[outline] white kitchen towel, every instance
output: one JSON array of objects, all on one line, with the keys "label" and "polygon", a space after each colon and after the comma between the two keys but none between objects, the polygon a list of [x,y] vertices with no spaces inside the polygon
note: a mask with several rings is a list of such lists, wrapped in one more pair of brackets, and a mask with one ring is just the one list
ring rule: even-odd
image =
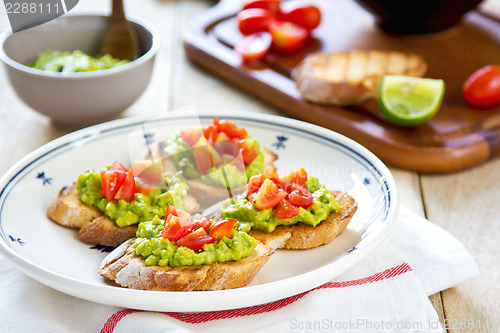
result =
[{"label": "white kitchen towel", "polygon": [[320,287],[298,295],[266,304],[240,309],[198,313],[165,313],[140,311],[106,306],[74,298],[48,288],[25,276],[0,256],[0,293],[2,297],[0,327],[1,332],[139,332],[213,332],[230,329],[237,332],[314,332],[318,331],[355,332],[443,332],[436,312],[429,301],[428,296],[477,276],[479,271],[474,260],[462,244],[447,232],[401,206],[398,219],[389,236],[376,250],[346,272]]}]

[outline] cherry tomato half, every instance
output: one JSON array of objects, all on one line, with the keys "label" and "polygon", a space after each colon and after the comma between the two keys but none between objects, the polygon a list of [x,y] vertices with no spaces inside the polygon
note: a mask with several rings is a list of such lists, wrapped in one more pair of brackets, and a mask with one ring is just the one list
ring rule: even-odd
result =
[{"label": "cherry tomato half", "polygon": [[270,33],[266,32],[260,32],[251,34],[244,37],[235,47],[235,51],[242,57],[244,61],[251,61],[258,60],[264,57],[267,53],[271,46],[272,42],[272,37]]},{"label": "cherry tomato half", "polygon": [[250,0],[245,2],[243,6],[243,10],[251,8],[262,8],[268,10],[273,13],[277,13],[279,11],[280,5],[280,0]]},{"label": "cherry tomato half", "polygon": [[481,68],[474,72],[464,83],[462,92],[464,100],[469,106],[477,108],[487,108],[495,106],[500,103],[500,66],[496,65],[488,65]]},{"label": "cherry tomato half", "polygon": [[309,5],[299,4],[292,2],[284,2],[281,7],[281,11],[278,17],[284,21],[292,22],[304,28],[309,32],[313,30],[318,27],[321,21],[321,11],[317,7],[313,5]]},{"label": "cherry tomato half", "polygon": [[286,219],[291,218],[299,214],[300,210],[296,207],[289,201],[286,199],[282,199],[277,206],[275,212],[274,211],[275,215],[278,219]]},{"label": "cherry tomato half", "polygon": [[294,23],[286,21],[274,21],[269,24],[269,30],[272,36],[272,47],[276,50],[283,52],[288,53],[296,51],[302,47],[307,39],[309,35],[308,31],[302,27]]},{"label": "cherry tomato half", "polygon": [[238,24],[239,31],[244,35],[248,35],[254,33],[268,30],[268,25],[270,21],[275,17],[270,11],[260,8],[251,8],[242,11],[238,13],[236,17]]}]

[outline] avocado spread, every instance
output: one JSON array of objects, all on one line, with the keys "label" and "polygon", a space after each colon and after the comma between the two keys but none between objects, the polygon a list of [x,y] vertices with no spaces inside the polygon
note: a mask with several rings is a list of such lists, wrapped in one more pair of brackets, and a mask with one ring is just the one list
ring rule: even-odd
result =
[{"label": "avocado spread", "polygon": [[122,60],[115,58],[108,54],[97,58],[90,56],[79,50],[71,52],[73,53],[57,51],[47,50],[38,55],[37,59],[31,62],[28,66],[37,69],[55,72],[69,73],[94,71],[99,70],[113,68],[128,63],[128,60]]},{"label": "avocado spread", "polygon": [[106,215],[116,222],[119,227],[124,227],[148,220],[152,220],[156,216],[163,217],[169,204],[183,210],[183,199],[186,197],[188,188],[180,172],[175,174],[171,174],[167,173],[163,175],[167,188],[163,189],[156,188],[148,194],[135,193],[134,199],[130,202],[123,200],[118,200],[109,201],[99,194],[101,186],[101,180],[100,173],[90,169],[78,176],[76,187],[80,195],[80,198],[85,204],[96,207]]},{"label": "avocado spread", "polygon": [[136,254],[145,257],[145,266],[150,266],[154,265],[175,267],[193,265],[210,264],[216,262],[222,262],[240,259],[249,256],[257,245],[257,241],[244,232],[233,230],[231,239],[225,237],[213,244],[204,244],[202,252],[194,251],[186,247],[180,247],[162,236],[164,221],[157,217],[149,221],[141,222],[138,228],[137,237],[133,245],[135,249]]},{"label": "avocado spread", "polygon": [[300,213],[292,218],[284,219],[280,219],[275,216],[273,209],[258,210],[254,206],[248,199],[246,193],[241,194],[233,199],[228,199],[223,202],[221,206],[221,211],[223,218],[233,218],[239,221],[236,227],[238,230],[245,231],[252,229],[261,230],[268,233],[273,231],[279,225],[292,225],[300,222],[309,225],[315,226],[327,218],[330,213],[339,211],[340,207],[332,193],[326,189],[325,185],[319,183],[318,179],[314,177],[310,177],[305,184],[305,188],[312,194],[314,201],[312,205],[306,209],[298,207]]},{"label": "avocado spread", "polygon": [[205,175],[201,174],[196,167],[193,155],[190,151],[191,149],[182,139],[179,133],[166,141],[165,148],[165,153],[172,158],[178,170],[182,171],[184,176],[189,179],[199,178],[204,184],[234,188],[244,185],[250,177],[264,172],[264,156],[260,149],[258,142],[255,142],[258,153],[254,160],[246,167],[246,178],[242,171],[239,171],[235,165],[227,163],[224,167],[224,172],[219,168],[214,168]]}]

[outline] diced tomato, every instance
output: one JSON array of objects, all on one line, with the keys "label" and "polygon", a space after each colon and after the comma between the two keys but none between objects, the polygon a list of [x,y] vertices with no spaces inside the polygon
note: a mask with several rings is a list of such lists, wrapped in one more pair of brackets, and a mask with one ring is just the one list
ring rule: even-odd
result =
[{"label": "diced tomato", "polygon": [[107,170],[105,171],[101,171],[101,188],[99,194],[105,197],[109,201],[113,201],[117,192],[121,186],[126,176],[126,172],[119,170]]},{"label": "diced tomato", "polygon": [[276,208],[274,213],[277,218],[282,219],[286,219],[291,218],[299,214],[300,212],[298,208],[294,206],[291,202],[286,199],[282,199],[278,204]]},{"label": "diced tomato", "polygon": [[251,8],[263,8],[268,10],[274,13],[277,13],[279,9],[280,5],[280,0],[247,0],[243,5],[243,10]]},{"label": "diced tomato", "polygon": [[201,227],[202,228],[206,231],[210,228],[212,224],[210,220],[200,214],[197,214],[197,215],[193,217],[192,221],[194,224],[194,228],[195,230]]},{"label": "diced tomato", "polygon": [[251,194],[257,192],[260,188],[266,179],[269,179],[274,182],[279,189],[283,189],[283,186],[276,173],[272,172],[273,173],[262,174],[258,174],[260,175],[253,176],[249,179],[247,187],[247,194]]},{"label": "diced tomato", "polygon": [[297,184],[303,186],[306,182],[308,178],[307,172],[301,167],[297,169],[282,177],[281,181],[285,190],[289,193],[290,193],[292,189],[291,185],[293,184]]},{"label": "diced tomato", "polygon": [[147,195],[153,191],[153,188],[140,186],[136,180],[135,192],[137,193],[141,193],[142,194]]},{"label": "diced tomato", "polygon": [[195,161],[198,171],[202,174],[207,174],[208,170],[210,170],[212,166],[212,162],[207,142],[204,137],[199,139],[195,146],[192,150]]},{"label": "diced tomato", "polygon": [[148,187],[153,188],[157,185],[164,183],[161,166],[158,161],[144,160],[132,161],[131,169],[133,173],[136,178],[140,179],[141,187]]},{"label": "diced tomato", "polygon": [[236,16],[237,21],[239,30],[242,34],[247,35],[258,32],[267,31],[269,21],[274,18],[274,14],[269,11],[265,9],[259,8],[251,8],[244,10],[240,11]]},{"label": "diced tomato", "polygon": [[125,178],[124,178],[122,183],[115,195],[114,199],[117,200],[124,200],[128,202],[132,201],[134,199],[135,193],[135,180],[132,171],[129,171],[125,173]]},{"label": "diced tomato", "polygon": [[226,219],[218,221],[210,228],[210,230],[209,234],[215,238],[220,239],[224,237],[230,238],[233,230],[237,222],[235,219]]},{"label": "diced tomato", "polygon": [[255,140],[250,138],[246,138],[246,139],[241,140],[239,146],[241,147],[242,151],[241,151],[244,162],[247,166],[249,164],[257,157],[258,153],[256,146],[256,142]]},{"label": "diced tomato", "polygon": [[214,117],[213,122],[214,126],[216,127],[218,131],[226,133],[230,138],[238,138],[240,141],[248,136],[247,132],[245,128],[236,126],[233,122],[226,120],[222,120],[216,117]]},{"label": "diced tomato", "polygon": [[211,125],[203,129],[203,132],[204,136],[208,142],[215,142],[217,139],[219,135],[219,134],[215,126]]},{"label": "diced tomato", "polygon": [[181,225],[181,219],[171,213],[165,221],[165,225],[163,230],[162,237],[167,239],[171,241],[175,241],[180,239],[191,233],[195,224]]},{"label": "diced tomato", "polygon": [[[231,141],[218,141],[214,143],[214,147],[220,155],[230,155],[233,157],[239,154],[240,148],[238,144],[234,143]],[[221,133],[221,135],[226,135],[225,133]]]},{"label": "diced tomato", "polygon": [[268,32],[258,32],[246,36],[238,42],[234,48],[235,52],[239,54],[243,60],[249,62],[261,59],[266,55],[271,47],[272,43],[272,35]]},{"label": "diced tomato", "polygon": [[189,128],[181,131],[180,134],[183,141],[187,143],[189,147],[194,147],[194,146],[198,141],[200,137],[204,134],[204,130],[200,127],[192,127],[194,128]]},{"label": "diced tomato", "polygon": [[306,209],[310,207],[313,203],[314,201],[312,194],[304,187],[300,185],[296,184],[292,184],[291,189],[291,191],[289,195],[289,200],[293,205],[302,207]]},{"label": "diced tomato", "polygon": [[165,219],[166,219],[171,215],[178,216],[178,215],[177,211],[175,207],[169,204],[166,209]]},{"label": "diced tomato", "polygon": [[190,214],[188,212],[181,210],[177,210],[177,216],[179,217],[181,226],[187,226],[193,224],[193,223],[191,220]]},{"label": "diced tomato", "polygon": [[117,170],[126,171],[124,172],[129,171],[126,167],[123,166],[120,162],[116,161],[112,164],[112,165],[109,170]]},{"label": "diced tomato", "polygon": [[269,209],[273,207],[278,204],[281,200],[287,196],[286,192],[278,187],[271,179],[266,179],[256,194],[252,201],[253,204],[257,209],[261,210],[265,209]]},{"label": "diced tomato", "polygon": [[275,50],[286,53],[290,53],[296,51],[302,47],[309,36],[308,31],[302,27],[294,23],[286,21],[274,21],[269,24],[269,31],[272,36],[272,46]]},{"label": "diced tomato", "polygon": [[280,10],[279,18],[286,21],[292,22],[304,28],[309,32],[313,30],[318,27],[321,21],[321,12],[319,8],[313,5],[302,4],[295,2],[287,2],[282,3]]},{"label": "diced tomato", "polygon": [[204,229],[201,227],[190,233],[181,239],[177,240],[177,245],[186,247],[191,249],[197,251],[201,250],[205,244],[209,244],[214,243],[215,239],[210,235],[208,235]]}]

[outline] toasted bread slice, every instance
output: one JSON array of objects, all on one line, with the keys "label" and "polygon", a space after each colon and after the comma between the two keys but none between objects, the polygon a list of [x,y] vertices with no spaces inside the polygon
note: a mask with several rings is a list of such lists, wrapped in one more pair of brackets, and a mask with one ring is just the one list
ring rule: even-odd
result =
[{"label": "toasted bread slice", "polygon": [[340,106],[359,105],[371,99],[376,99],[378,95],[378,88],[383,75],[401,75],[417,77],[423,76],[427,69],[427,63],[423,58],[415,54],[395,51],[365,50],[353,50],[353,51],[334,53],[317,53],[310,56],[297,65],[292,75],[303,98],[311,103],[330,104]]},{"label": "toasted bread slice", "polygon": [[[197,179],[185,180],[189,187],[189,194],[195,198],[202,208],[205,208],[213,204],[243,192],[246,188],[246,184],[236,188],[229,189],[222,186],[215,186],[207,184]],[[266,147],[262,147],[261,149],[264,156],[264,173],[276,172],[274,161],[279,157]],[[162,159],[161,158],[163,164],[164,172],[176,172],[178,171],[172,160],[165,155],[160,145],[159,149]]]},{"label": "toasted bread slice", "polygon": [[[125,227],[120,227],[112,220],[95,207],[88,206],[81,201],[77,190],[74,183],[72,186],[62,188],[59,192],[49,203],[46,211],[47,217],[59,224],[71,228],[80,229],[79,236],[84,242],[113,247],[118,246],[126,240],[135,237],[137,229],[137,225],[133,225]],[[192,213],[198,211],[199,206],[195,199],[189,195],[184,199],[184,203],[186,211]]]},{"label": "toasted bread slice", "polygon": [[307,225],[302,223],[298,223],[294,225],[284,226],[286,225],[277,226],[273,232],[269,233],[258,230],[251,230],[248,234],[258,240],[274,249],[307,249],[328,243],[345,230],[357,210],[357,204],[353,197],[345,193],[338,191],[333,191],[335,197],[340,206],[339,212],[330,214],[326,219],[316,226]]},{"label": "toasted bread slice", "polygon": [[145,266],[143,257],[136,255],[132,247],[131,239],[116,249],[105,258],[101,264],[99,274],[107,279],[115,281],[118,285],[132,289],[166,291],[220,290],[242,287],[248,284],[268,261],[274,252],[271,248],[259,242],[250,256],[234,261],[195,266],[187,266],[174,268],[167,266]]}]

